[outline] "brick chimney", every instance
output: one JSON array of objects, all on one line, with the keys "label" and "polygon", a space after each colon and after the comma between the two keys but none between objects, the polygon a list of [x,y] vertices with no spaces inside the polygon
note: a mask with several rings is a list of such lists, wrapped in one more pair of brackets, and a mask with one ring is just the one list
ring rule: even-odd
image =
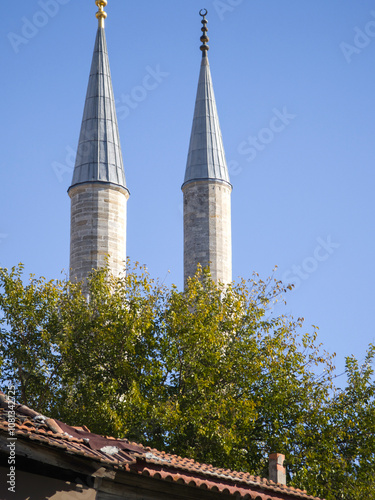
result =
[{"label": "brick chimney", "polygon": [[286,470],[283,464],[285,459],[285,455],[276,453],[274,453],[269,455],[269,479],[274,482],[281,484],[286,485]]}]

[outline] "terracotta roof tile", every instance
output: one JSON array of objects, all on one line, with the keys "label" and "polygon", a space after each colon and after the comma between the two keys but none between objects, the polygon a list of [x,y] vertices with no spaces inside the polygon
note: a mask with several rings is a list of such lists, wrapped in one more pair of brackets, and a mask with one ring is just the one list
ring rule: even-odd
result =
[{"label": "terracotta roof tile", "polygon": [[[56,420],[47,418],[24,406],[19,405],[14,408],[16,414],[14,431],[17,438],[30,440],[75,455],[100,462],[126,471],[161,480],[232,495],[241,500],[275,500],[287,497],[304,500],[320,500],[308,495],[305,491],[283,485],[243,472],[232,471],[228,469],[216,468],[209,464],[202,464],[190,459],[181,457],[134,443],[127,440],[101,436],[91,433],[85,426],[79,427],[72,427]],[[7,434],[8,428],[8,405],[5,397],[0,391],[0,430]]]}]

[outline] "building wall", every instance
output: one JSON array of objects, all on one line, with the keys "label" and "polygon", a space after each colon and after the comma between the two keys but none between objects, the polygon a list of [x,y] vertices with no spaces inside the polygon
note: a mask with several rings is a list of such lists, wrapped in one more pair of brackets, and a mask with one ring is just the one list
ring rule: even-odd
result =
[{"label": "building wall", "polygon": [[70,250],[70,279],[84,280],[92,270],[102,267],[106,264],[106,259],[109,255],[109,264],[111,272],[116,276],[124,271],[126,259],[126,220],[128,191],[122,188],[108,184],[93,183],[74,186],[68,191],[71,199],[71,227]]},{"label": "building wall", "polygon": [[232,282],[232,259],[231,236],[231,195],[232,187],[224,182],[203,180],[191,182],[183,186],[184,203],[184,278],[186,283],[187,278],[195,274],[199,262],[204,268],[209,265],[212,277],[216,282],[220,281],[227,283]]},{"label": "building wall", "polygon": [[15,492],[9,491],[7,481],[7,474],[9,474],[9,468],[0,467],[0,499],[5,500],[23,500],[27,499],[38,500],[96,500],[97,494],[94,489],[82,484],[82,481],[78,480],[75,482],[67,482],[47,477],[21,471],[16,468],[15,483]]}]

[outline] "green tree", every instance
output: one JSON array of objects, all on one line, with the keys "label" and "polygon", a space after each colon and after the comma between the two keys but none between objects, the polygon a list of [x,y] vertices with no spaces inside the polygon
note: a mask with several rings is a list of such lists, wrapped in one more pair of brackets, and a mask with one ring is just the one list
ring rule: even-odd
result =
[{"label": "green tree", "polygon": [[46,282],[44,278],[38,279],[31,275],[28,285],[24,286],[22,279],[23,265],[9,271],[0,268],[0,283],[2,291],[0,295],[0,334],[1,346],[0,351],[1,367],[1,378],[3,385],[9,381],[15,385],[17,399],[24,404],[48,411],[54,398],[59,397],[59,373],[62,367],[61,357],[56,339],[51,333],[52,317],[50,313],[56,309],[62,288],[61,282]]},{"label": "green tree", "polygon": [[189,279],[182,293],[174,286],[168,288],[152,280],[144,269],[136,265],[123,277],[115,278],[105,269],[94,272],[85,286],[65,281],[50,282],[33,277],[23,285],[22,265],[11,270],[0,269],[1,346],[0,351],[1,370],[0,383],[4,391],[10,381],[16,388],[18,400],[50,416],[74,425],[86,425],[94,432],[123,437],[214,465],[247,471],[257,475],[267,475],[268,455],[272,452],[285,453],[290,484],[331,500],[346,499],[375,498],[374,475],[374,439],[375,432],[373,363],[374,347],[370,349],[364,365],[360,366],[354,358],[347,359],[347,386],[341,390],[334,387],[334,369],[331,358],[316,342],[317,332],[303,333],[302,320],[271,313],[274,303],[282,300],[287,288],[273,278],[263,281],[258,277],[227,286],[214,284],[207,270],[198,269],[196,276]]},{"label": "green tree", "polygon": [[[267,315],[268,309],[285,291],[280,283],[273,280],[243,281],[228,288],[214,283],[207,272],[201,272],[189,281],[183,294],[174,288],[169,292],[162,325],[162,356],[167,372],[165,402],[167,406],[161,415],[163,426],[169,431],[164,446],[183,454],[219,466],[248,470],[261,475],[267,475],[268,455],[274,451],[292,454],[299,422],[306,422],[313,410],[320,407],[327,400],[332,369],[330,358],[321,356],[318,348],[314,345],[316,334],[299,336],[297,332],[303,324],[301,319],[296,321],[283,315],[275,317]],[[326,376],[316,375],[315,367]]]},{"label": "green tree", "polygon": [[296,470],[295,482],[316,495],[323,496],[328,500],[354,500],[375,499],[375,384],[373,378],[374,371],[372,366],[374,361],[375,347],[370,345],[365,360],[361,366],[354,357],[346,357],[346,370],[347,382],[344,388],[335,390],[327,404],[317,415],[316,421],[312,427],[304,431],[303,436],[305,447],[303,455],[304,466]]}]

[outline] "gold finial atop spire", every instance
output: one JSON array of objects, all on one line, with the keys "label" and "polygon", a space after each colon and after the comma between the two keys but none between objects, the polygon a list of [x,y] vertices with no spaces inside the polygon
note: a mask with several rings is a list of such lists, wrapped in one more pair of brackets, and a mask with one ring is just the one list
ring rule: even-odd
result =
[{"label": "gold finial atop spire", "polygon": [[203,52],[202,56],[206,56],[207,51],[209,50],[209,46],[207,44],[209,40],[209,39],[207,35],[208,30],[206,26],[207,22],[206,18],[205,17],[208,13],[207,9],[201,9],[199,13],[202,18],[203,18],[201,22],[203,26],[202,26],[201,30],[203,34],[200,38],[200,42],[201,40],[202,44],[199,49]]},{"label": "gold finial atop spire", "polygon": [[104,7],[106,7],[108,2],[106,1],[108,0],[96,0],[96,2],[95,2],[99,9],[99,10],[96,14],[96,16],[99,22],[99,26],[100,28],[104,28],[104,21],[106,18],[108,13],[104,12]]}]

